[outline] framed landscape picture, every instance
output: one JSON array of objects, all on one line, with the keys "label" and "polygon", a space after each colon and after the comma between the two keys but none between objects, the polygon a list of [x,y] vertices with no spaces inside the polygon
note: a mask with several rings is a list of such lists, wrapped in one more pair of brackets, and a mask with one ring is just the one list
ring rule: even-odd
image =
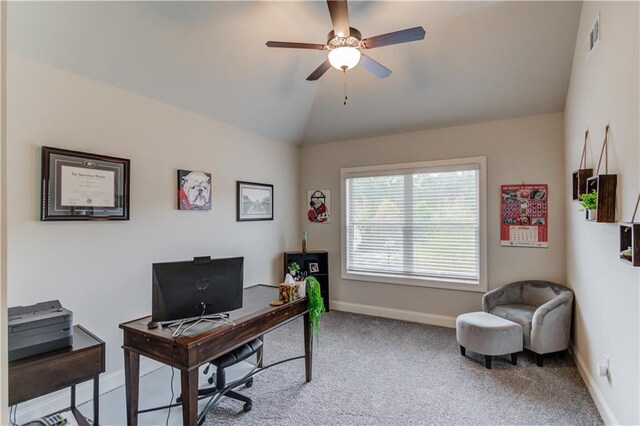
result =
[{"label": "framed landscape picture", "polygon": [[237,183],[237,221],[254,221],[273,220],[274,216],[273,207],[273,185],[239,181]]},{"label": "framed landscape picture", "polygon": [[126,159],[42,146],[41,191],[41,221],[120,220],[129,220],[129,176],[130,160]]}]

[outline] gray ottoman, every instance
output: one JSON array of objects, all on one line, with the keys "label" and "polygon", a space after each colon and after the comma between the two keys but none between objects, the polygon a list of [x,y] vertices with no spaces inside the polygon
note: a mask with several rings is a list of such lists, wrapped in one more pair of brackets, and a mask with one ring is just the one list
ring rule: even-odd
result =
[{"label": "gray ottoman", "polygon": [[523,351],[523,334],[522,327],[518,324],[500,317],[484,312],[473,312],[460,315],[456,320],[456,334],[462,355],[466,355],[466,349],[481,354],[485,355],[485,367],[491,369],[491,357],[499,355],[511,354],[511,361],[513,365],[517,365],[517,353]]}]

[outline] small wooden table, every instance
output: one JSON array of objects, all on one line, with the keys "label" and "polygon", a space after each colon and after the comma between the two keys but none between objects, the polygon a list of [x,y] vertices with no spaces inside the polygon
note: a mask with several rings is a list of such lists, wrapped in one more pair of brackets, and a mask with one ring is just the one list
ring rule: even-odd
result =
[{"label": "small wooden table", "polygon": [[67,387],[71,387],[71,400],[70,409],[73,413],[79,425],[90,425],[76,407],[76,397],[75,388],[78,383],[93,379],[93,425],[99,425],[99,374],[105,371],[105,343],[80,325],[75,325],[73,335],[73,345],[70,347],[9,362],[9,405],[14,405]]},{"label": "small wooden table", "polygon": [[270,302],[278,299],[278,288],[264,285],[256,285],[244,289],[243,308],[230,312],[230,318],[236,325],[221,325],[207,328],[207,330],[195,333],[188,332],[176,338],[172,337],[173,329],[156,328],[151,330],[147,326],[150,316],[119,324],[124,333],[124,345],[127,418],[127,425],[134,426],[138,423],[139,377],[140,354],[181,370],[182,410],[184,425],[195,425],[197,421],[198,385],[198,368],[241,345],[261,336],[297,318],[304,316],[304,342],[306,382],[312,381],[312,338],[306,297],[280,306],[269,306]]}]

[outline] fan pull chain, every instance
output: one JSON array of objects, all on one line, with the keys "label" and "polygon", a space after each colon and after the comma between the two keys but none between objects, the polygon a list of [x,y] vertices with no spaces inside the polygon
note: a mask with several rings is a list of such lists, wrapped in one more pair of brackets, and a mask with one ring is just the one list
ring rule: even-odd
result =
[{"label": "fan pull chain", "polygon": [[347,91],[347,80],[346,69],[343,69],[344,79],[344,101],[343,105],[346,106],[348,100]]}]

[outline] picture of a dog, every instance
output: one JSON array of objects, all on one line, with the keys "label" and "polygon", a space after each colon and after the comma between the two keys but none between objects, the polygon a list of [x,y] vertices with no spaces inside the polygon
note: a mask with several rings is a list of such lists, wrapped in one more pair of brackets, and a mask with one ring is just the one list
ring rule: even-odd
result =
[{"label": "picture of a dog", "polygon": [[180,180],[179,203],[179,209],[194,210],[210,209],[211,189],[211,177],[208,173],[196,171],[179,171]]}]

